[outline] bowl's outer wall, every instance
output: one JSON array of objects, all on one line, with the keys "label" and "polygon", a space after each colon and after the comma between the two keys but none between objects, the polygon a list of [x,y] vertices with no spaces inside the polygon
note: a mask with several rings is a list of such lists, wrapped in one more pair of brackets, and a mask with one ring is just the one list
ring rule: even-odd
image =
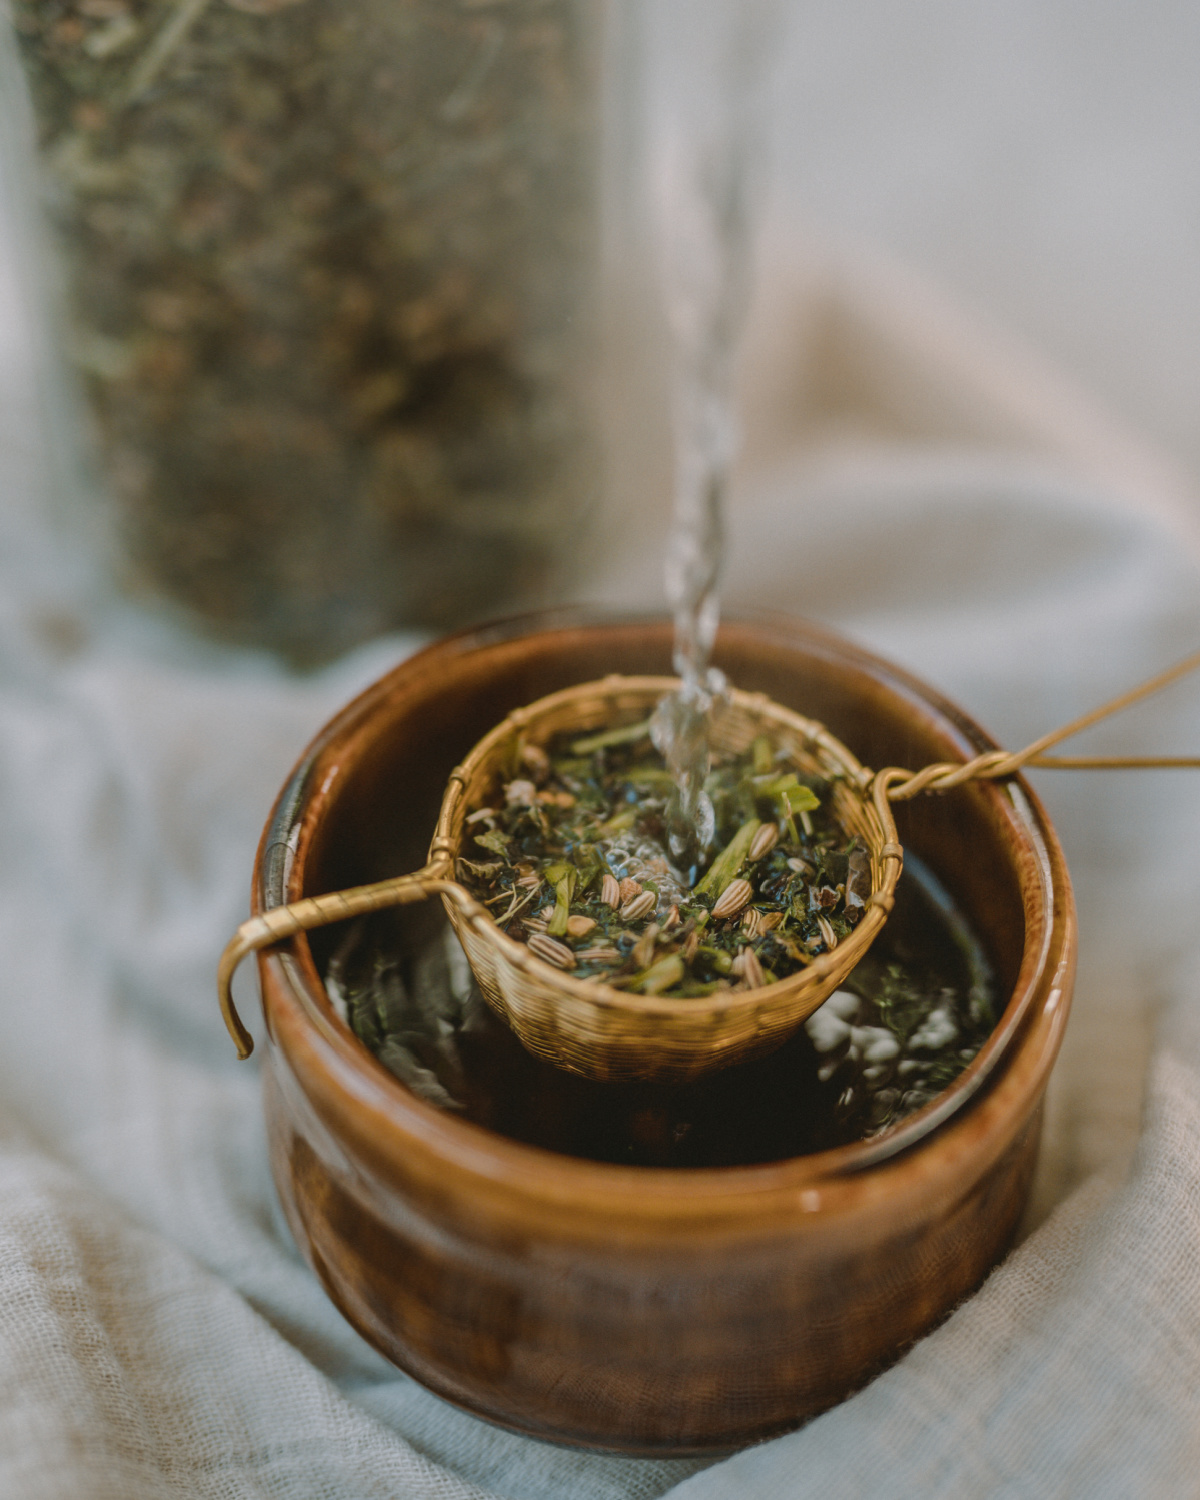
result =
[{"label": "bowl's outer wall", "polygon": [[[550,1439],[643,1453],[717,1451],[778,1432],[837,1401],[887,1364],[975,1287],[1011,1241],[1026,1198],[1036,1154],[1042,1096],[1068,1010],[1075,951],[1074,912],[1062,854],[1038,807],[995,786],[975,786],[905,807],[901,835],[956,893],[989,948],[1010,1001],[1002,1062],[974,1099],[920,1145],[872,1167],[853,1148],[761,1167],[676,1173],[577,1162],[504,1140],[424,1105],[377,1065],[331,1014],[305,940],[263,958],[266,1108],[274,1174],[297,1241],[341,1311],[379,1350],[439,1393],[486,1418]],[[558,621],[534,633],[522,623],[454,638],[405,663],[337,718],[304,759],[263,838],[256,894],[260,905],[378,877],[421,864],[449,769],[491,725],[520,703],[608,671],[661,672],[670,660],[667,624]],[[927,689],[852,647],[793,621],[769,619],[724,627],[718,658],[733,680],[822,720],[868,764],[919,764],[991,747],[985,736]]]}]

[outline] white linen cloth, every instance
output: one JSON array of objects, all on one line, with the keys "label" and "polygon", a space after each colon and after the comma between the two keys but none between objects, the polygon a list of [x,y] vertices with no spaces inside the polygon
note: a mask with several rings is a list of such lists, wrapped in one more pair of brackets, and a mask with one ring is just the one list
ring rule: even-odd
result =
[{"label": "white linen cloth", "polygon": [[[796,1433],[720,1462],[647,1462],[571,1452],[501,1432],[446,1405],[385,1363],[340,1318],[288,1240],[267,1170],[255,1066],[236,1063],[213,997],[215,957],[242,914],[257,832],[290,763],[324,718],[413,644],[384,640],[317,676],[296,677],[256,654],[210,648],[110,597],[84,552],[44,518],[48,435],[31,392],[34,355],[8,280],[0,325],[0,1479],[7,1500],[362,1500],[369,1496],[715,1500],[855,1496],[1175,1496],[1193,1492],[1200,1460],[1200,1006],[1194,913],[1200,880],[1200,781],[1184,773],[1039,777],[1078,885],[1083,949],[1074,1013],[1052,1090],[1045,1148],[1023,1244],[942,1327],[859,1395]],[[748,362],[749,448],[733,528],[729,602],[796,609],[841,628],[923,674],[1014,747],[1200,645],[1200,548],[1181,489],[1163,465],[1020,352],[1005,347],[898,274],[839,252],[820,259],[792,245],[765,285]],[[1089,737],[1095,748],[1200,749],[1200,681]],[[651,525],[621,567],[591,594],[646,603],[660,597]]]}]

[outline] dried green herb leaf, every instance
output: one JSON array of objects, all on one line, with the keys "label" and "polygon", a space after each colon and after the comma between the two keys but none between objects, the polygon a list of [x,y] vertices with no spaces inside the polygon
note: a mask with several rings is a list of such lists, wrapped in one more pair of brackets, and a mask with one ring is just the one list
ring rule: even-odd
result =
[{"label": "dried green herb leaf", "polygon": [[475,835],[475,842],[485,848],[503,857],[507,857],[510,840],[500,829],[494,829],[489,832]]},{"label": "dried green herb leaf", "polygon": [[805,785],[799,785],[786,789],[782,795],[782,801],[786,804],[788,812],[792,815],[805,812],[810,812],[820,807],[820,800],[812,789]]},{"label": "dried green herb leaf", "polygon": [[632,988],[647,994],[659,994],[673,987],[684,978],[686,968],[683,958],[677,953],[659,959],[634,980]]},{"label": "dried green herb leaf", "polygon": [[708,895],[716,899],[737,876],[747,856],[751,844],[761,824],[761,819],[751,818],[742,825],[726,847],[713,862],[708,871],[695,888],[697,894]]},{"label": "dried green herb leaf", "polygon": [[544,873],[545,879],[554,886],[556,893],[556,903],[554,912],[547,926],[547,932],[551,937],[560,938],[566,935],[571,903],[578,875],[575,865],[563,863],[556,863],[547,868]]},{"label": "dried green herb leaf", "polygon": [[756,776],[770,773],[774,763],[774,754],[770,740],[767,736],[759,736],[754,739],[751,749],[753,771]]}]

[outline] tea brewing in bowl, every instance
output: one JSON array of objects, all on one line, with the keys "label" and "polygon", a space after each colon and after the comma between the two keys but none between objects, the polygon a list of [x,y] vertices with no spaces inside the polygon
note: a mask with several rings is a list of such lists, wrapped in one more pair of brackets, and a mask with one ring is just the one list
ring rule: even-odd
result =
[{"label": "tea brewing in bowl", "polygon": [[[839,1399],[896,1356],[979,1282],[1010,1241],[1026,1197],[1039,1134],[1041,1100],[1068,1008],[1076,942],[1070,887],[1056,840],[1031,794],[1019,781],[972,785],[898,808],[901,840],[951,893],[991,959],[998,997],[996,1027],[953,1084],[907,1118],[868,1139],[801,1156],[759,1152],[754,1165],[676,1169],[582,1160],[549,1124],[534,1147],[429,1103],[387,1071],[338,1017],[321,978],[339,941],[336,930],[298,936],[259,956],[266,1026],[264,1073],[273,1170],[295,1237],[340,1309],[373,1344],[432,1389],[488,1418],[542,1437],[634,1452],[712,1451],[779,1432]],[[259,910],[420,865],[453,767],[517,706],[608,673],[661,674],[670,660],[669,625],[557,616],[493,627],[443,642],[405,663],[344,711],[314,743],[281,796],[261,849],[254,896]],[[851,646],[791,621],[769,619],[724,627],[717,660],[737,683],[818,718],[870,765],[962,760],[989,746],[981,731],[919,683]],[[442,918],[429,902],[396,913],[397,943],[415,953]],[[599,1100],[618,1085],[588,1084]]]}]

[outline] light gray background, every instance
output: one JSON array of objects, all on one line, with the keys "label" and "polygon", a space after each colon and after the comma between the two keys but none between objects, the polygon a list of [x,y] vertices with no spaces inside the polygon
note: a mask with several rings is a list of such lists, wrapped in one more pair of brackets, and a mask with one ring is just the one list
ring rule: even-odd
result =
[{"label": "light gray background", "polygon": [[1028,340],[1200,474],[1200,7],[1172,0],[881,0],[798,0],[788,6],[788,36],[779,67],[775,162],[775,212],[789,224],[876,244],[927,273]]}]

